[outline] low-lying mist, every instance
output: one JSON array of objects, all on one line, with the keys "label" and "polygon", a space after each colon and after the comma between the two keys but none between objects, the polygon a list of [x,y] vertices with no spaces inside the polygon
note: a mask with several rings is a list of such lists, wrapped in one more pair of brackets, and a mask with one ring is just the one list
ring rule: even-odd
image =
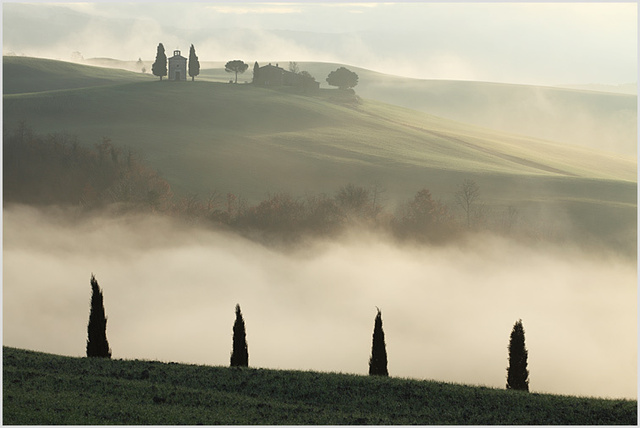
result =
[{"label": "low-lying mist", "polygon": [[508,346],[512,324],[522,318],[529,355],[530,391],[605,397],[637,398],[637,271],[635,262],[550,244],[532,247],[484,234],[468,242],[436,247],[399,246],[371,233],[355,233],[337,240],[311,242],[294,250],[275,250],[227,233],[186,225],[161,216],[75,217],[62,210],[9,206],[4,209],[3,308],[3,345],[73,356],[85,356],[90,294],[89,276],[94,273],[104,293],[108,338],[114,358],[145,359],[225,366],[229,364],[235,303],[240,303],[246,324],[250,366],[367,374],[376,305],[382,310],[390,375],[505,388]]}]

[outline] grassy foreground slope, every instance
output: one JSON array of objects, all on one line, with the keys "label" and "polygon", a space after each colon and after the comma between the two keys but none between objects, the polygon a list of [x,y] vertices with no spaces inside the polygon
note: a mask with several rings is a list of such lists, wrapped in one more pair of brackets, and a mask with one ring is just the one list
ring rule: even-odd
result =
[{"label": "grassy foreground slope", "polygon": [[558,424],[569,425],[614,424],[635,425],[637,421],[637,400],[611,400],[519,392],[436,382],[342,374],[260,369],[237,369],[144,361],[73,358],[3,347],[3,424],[185,424],[189,425],[270,424],[333,424],[420,424],[424,425],[439,424]]},{"label": "grassy foreground slope", "polygon": [[[339,91],[324,90],[316,98],[256,87],[203,81],[185,82],[117,80],[119,84],[36,93],[9,94],[4,96],[4,127],[10,131],[22,120],[39,133],[64,132],[77,135],[81,143],[93,145],[108,136],[116,144],[130,147],[142,153],[151,166],[159,170],[179,194],[195,193],[204,197],[214,190],[234,193],[253,201],[262,200],[268,193],[287,192],[294,194],[333,192],[348,183],[365,186],[377,184],[385,189],[386,203],[393,204],[407,200],[422,188],[429,188],[435,197],[452,204],[455,191],[464,179],[475,179],[481,187],[483,203],[501,210],[512,205],[524,216],[547,225],[556,222],[560,228],[569,224],[579,233],[586,230],[615,241],[626,240],[628,248],[635,248],[636,206],[636,162],[634,158],[490,130],[371,100],[354,103],[340,96]],[[3,83],[12,93],[16,84],[7,73]],[[52,72],[49,78],[54,82],[61,76]],[[114,70],[102,69],[107,75]]]}]

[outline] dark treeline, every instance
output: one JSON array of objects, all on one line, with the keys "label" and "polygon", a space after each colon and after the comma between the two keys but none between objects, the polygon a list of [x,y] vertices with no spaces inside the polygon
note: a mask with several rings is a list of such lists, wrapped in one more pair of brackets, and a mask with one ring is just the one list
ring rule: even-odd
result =
[{"label": "dark treeline", "polygon": [[3,181],[4,202],[14,202],[35,205],[68,205],[94,208],[114,203],[122,203],[132,207],[140,207],[162,211],[170,206],[172,198],[170,186],[158,173],[144,165],[136,154],[131,151],[119,148],[106,138],[91,149],[80,144],[76,138],[65,134],[51,134],[45,137],[37,135],[22,122],[12,134],[5,131],[3,143]]},{"label": "dark treeline", "polygon": [[91,211],[107,206],[117,206],[120,211],[142,211],[157,212],[215,227],[230,230],[255,240],[273,244],[290,244],[314,237],[331,238],[357,227],[373,230],[401,241],[424,243],[443,243],[463,236],[467,230],[482,228],[482,206],[477,200],[479,189],[473,180],[464,180],[456,197],[464,215],[454,215],[454,208],[434,198],[427,188],[419,189],[413,197],[391,211],[380,203],[383,190],[379,186],[365,187],[349,184],[342,187],[333,194],[319,194],[296,197],[286,193],[274,193],[255,204],[249,204],[239,195],[215,191],[203,198],[195,194],[179,197],[173,195],[170,185],[155,171],[144,164],[135,152],[116,146],[107,138],[91,147],[80,144],[77,138],[64,134],[37,135],[22,123],[13,132],[5,131],[3,151],[4,155],[4,203],[20,203],[34,205],[62,205],[78,207]]},{"label": "dark treeline", "polygon": [[350,229],[358,228],[372,230],[405,241],[440,243],[462,236],[466,227],[458,221],[446,205],[432,198],[428,189],[422,189],[410,200],[398,207],[393,214],[377,201],[376,190],[347,183],[333,194],[314,194],[297,198],[287,193],[273,193],[256,204],[249,204],[236,194],[211,192],[205,200],[195,195],[180,199],[174,207],[174,212],[189,219],[229,229],[255,240],[276,243],[290,244],[312,237],[331,238],[339,236]]}]

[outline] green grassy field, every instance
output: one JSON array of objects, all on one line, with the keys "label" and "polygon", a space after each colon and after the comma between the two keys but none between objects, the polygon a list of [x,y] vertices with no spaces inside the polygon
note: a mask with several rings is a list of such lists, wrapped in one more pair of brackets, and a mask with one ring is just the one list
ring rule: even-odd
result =
[{"label": "green grassy field", "polygon": [[[385,189],[385,203],[391,206],[407,200],[422,188],[429,188],[435,197],[453,206],[455,191],[464,179],[475,179],[481,187],[482,202],[497,212],[513,205],[525,220],[553,229],[570,225],[579,233],[586,231],[616,242],[624,241],[625,248],[635,249],[637,165],[635,158],[490,130],[367,99],[357,104],[340,102],[336,91],[324,90],[314,97],[263,88],[200,80],[193,82],[161,82],[149,75],[55,62],[23,58],[5,58],[4,131],[13,129],[22,120],[39,133],[62,132],[77,135],[82,144],[94,145],[107,136],[116,144],[135,149],[170,182],[176,194],[197,194],[205,198],[213,190],[236,193],[251,202],[261,200],[271,193],[286,192],[296,195],[331,193],[348,183],[365,186],[378,185]],[[34,94],[22,76],[25,68],[39,73],[32,83],[36,87],[63,88]],[[85,78],[71,84],[62,69]],[[93,80],[97,72],[111,84]]]},{"label": "green grassy field", "polygon": [[400,425],[491,424],[635,425],[637,421],[637,401],[602,399],[519,392],[438,382],[344,374],[260,369],[237,369],[135,360],[115,360],[74,358],[3,347],[3,424],[154,424],[218,425],[279,424],[291,425],[304,424],[396,424]]}]

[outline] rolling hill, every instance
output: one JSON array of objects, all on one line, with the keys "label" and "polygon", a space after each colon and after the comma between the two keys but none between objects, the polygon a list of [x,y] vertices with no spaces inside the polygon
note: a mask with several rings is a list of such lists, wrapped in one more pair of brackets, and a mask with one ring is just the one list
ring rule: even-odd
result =
[{"label": "rolling hill", "polygon": [[138,73],[133,73],[121,70],[89,66],[82,66],[72,63],[38,58],[18,57],[3,57],[3,94],[11,94],[37,92],[88,87],[106,85],[111,85],[128,81],[135,81],[148,80],[150,76],[145,76]]},{"label": "rolling hill", "polygon": [[[483,202],[494,209],[516,206],[523,215],[550,228],[567,226],[635,246],[636,190],[636,160],[630,157],[482,128],[364,98],[358,102],[336,90],[323,90],[314,98],[285,91],[200,80],[193,82],[160,82],[151,76],[78,65],[55,64],[36,59],[4,58],[4,130],[11,130],[22,120],[38,132],[66,132],[77,135],[83,144],[94,144],[108,136],[114,143],[138,150],[179,192],[205,195],[211,191],[234,192],[253,202],[277,191],[295,194],[331,192],[348,183],[383,186],[388,205],[404,201],[424,187],[446,202],[452,202],[455,190],[466,177],[476,180],[481,187]],[[40,72],[32,89],[19,75]],[[83,78],[72,82],[63,68]],[[36,92],[38,87],[57,90]]]},{"label": "rolling hill", "polygon": [[[493,129],[633,156],[637,154],[637,95],[576,89],[469,81],[431,80],[413,79],[383,74],[347,65],[360,76],[357,93],[362,97],[421,111],[437,116]],[[342,65],[315,63],[299,63],[301,70],[307,70],[323,82],[328,73]]]},{"label": "rolling hill", "polygon": [[[635,157],[637,153],[637,97],[635,86],[631,84],[611,89],[604,85],[592,85],[581,87],[550,87],[483,82],[415,79],[385,74],[345,64],[310,62],[298,62],[299,69],[312,73],[323,88],[329,88],[325,77],[338,67],[345,66],[359,75],[357,91],[361,97],[428,113],[437,116],[492,129],[617,153]],[[218,82],[228,82],[231,74],[224,72],[224,62],[201,62],[201,74],[197,79]],[[139,71],[135,61],[123,61],[101,58],[86,59],[85,63],[97,66]],[[250,82],[252,77],[251,68],[238,78],[240,82]],[[280,61],[280,65],[286,69],[289,61]],[[145,62],[147,70],[153,61],[149,60]],[[260,61],[261,66],[267,62]]]}]

